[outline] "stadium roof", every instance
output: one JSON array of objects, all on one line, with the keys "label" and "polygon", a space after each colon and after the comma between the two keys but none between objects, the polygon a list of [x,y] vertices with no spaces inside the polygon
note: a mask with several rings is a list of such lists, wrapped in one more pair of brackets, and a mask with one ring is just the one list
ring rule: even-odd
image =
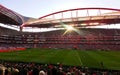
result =
[{"label": "stadium roof", "polygon": [[29,27],[46,28],[63,28],[65,24],[66,25],[71,25],[75,27],[83,27],[94,26],[113,24],[118,24],[120,23],[119,19],[120,21],[120,9],[104,8],[79,8],[66,10],[60,11],[46,15],[39,18],[35,18],[27,17],[21,15],[1,5],[0,6],[0,23],[6,24],[10,26],[11,25],[16,25],[20,27]]}]

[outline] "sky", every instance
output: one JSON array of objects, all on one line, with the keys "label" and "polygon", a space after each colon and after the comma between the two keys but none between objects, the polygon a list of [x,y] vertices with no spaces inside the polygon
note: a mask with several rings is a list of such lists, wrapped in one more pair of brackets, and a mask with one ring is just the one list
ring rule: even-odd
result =
[{"label": "sky", "polygon": [[[29,17],[38,18],[48,14],[63,10],[70,9],[78,8],[93,7],[98,7],[111,8],[120,9],[120,0],[0,0],[0,4],[22,15]],[[118,28],[118,26],[115,27]],[[120,29],[120,24],[119,27]],[[114,27],[116,26],[111,26]]]},{"label": "sky", "polygon": [[0,0],[0,4],[1,4],[6,7],[10,9],[15,11],[16,12],[21,14],[25,16],[31,17],[38,18],[45,15],[55,12],[63,10],[77,8],[92,7],[98,7],[113,8],[120,9],[120,0]]}]

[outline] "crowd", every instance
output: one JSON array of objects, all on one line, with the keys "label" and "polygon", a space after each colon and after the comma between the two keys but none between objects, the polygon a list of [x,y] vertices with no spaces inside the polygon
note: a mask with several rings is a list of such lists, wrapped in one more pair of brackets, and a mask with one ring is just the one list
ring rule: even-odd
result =
[{"label": "crowd", "polygon": [[50,64],[45,64],[31,63],[15,62],[1,61],[0,64],[1,62],[0,67],[0,75],[120,75],[120,71],[118,70],[114,70],[98,69],[85,67],[77,66],[67,66],[60,64],[56,65]]}]

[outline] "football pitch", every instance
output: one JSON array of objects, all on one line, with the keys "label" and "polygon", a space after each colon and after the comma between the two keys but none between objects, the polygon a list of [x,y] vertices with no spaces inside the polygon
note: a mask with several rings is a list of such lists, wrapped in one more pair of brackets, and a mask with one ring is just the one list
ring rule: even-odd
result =
[{"label": "football pitch", "polygon": [[116,70],[120,70],[120,51],[104,51],[88,50],[73,50],[57,49],[28,49],[24,51],[8,52],[4,53],[0,53],[0,60],[14,61],[21,62],[33,62],[38,63],[53,64],[57,64],[62,63],[63,65],[74,66],[85,66],[93,68],[102,68]]}]

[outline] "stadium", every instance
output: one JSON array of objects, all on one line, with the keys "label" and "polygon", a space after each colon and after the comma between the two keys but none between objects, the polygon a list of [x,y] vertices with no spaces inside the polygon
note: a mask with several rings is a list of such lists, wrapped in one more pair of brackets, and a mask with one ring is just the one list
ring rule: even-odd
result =
[{"label": "stadium", "polygon": [[[49,14],[38,18],[33,18],[20,15],[22,14],[17,13],[12,10],[7,8],[2,5],[0,5],[0,24],[4,25],[0,27],[0,62],[2,67],[0,71],[1,75],[34,75],[88,75],[120,75],[120,29],[118,28],[99,28],[99,26],[103,26],[105,25],[108,27],[112,25],[113,26],[120,23],[120,9],[106,8],[80,8],[64,10],[52,13]],[[11,69],[12,66],[13,72],[7,69]],[[12,27],[13,29],[9,28]],[[45,29],[42,31],[40,30]]]}]

